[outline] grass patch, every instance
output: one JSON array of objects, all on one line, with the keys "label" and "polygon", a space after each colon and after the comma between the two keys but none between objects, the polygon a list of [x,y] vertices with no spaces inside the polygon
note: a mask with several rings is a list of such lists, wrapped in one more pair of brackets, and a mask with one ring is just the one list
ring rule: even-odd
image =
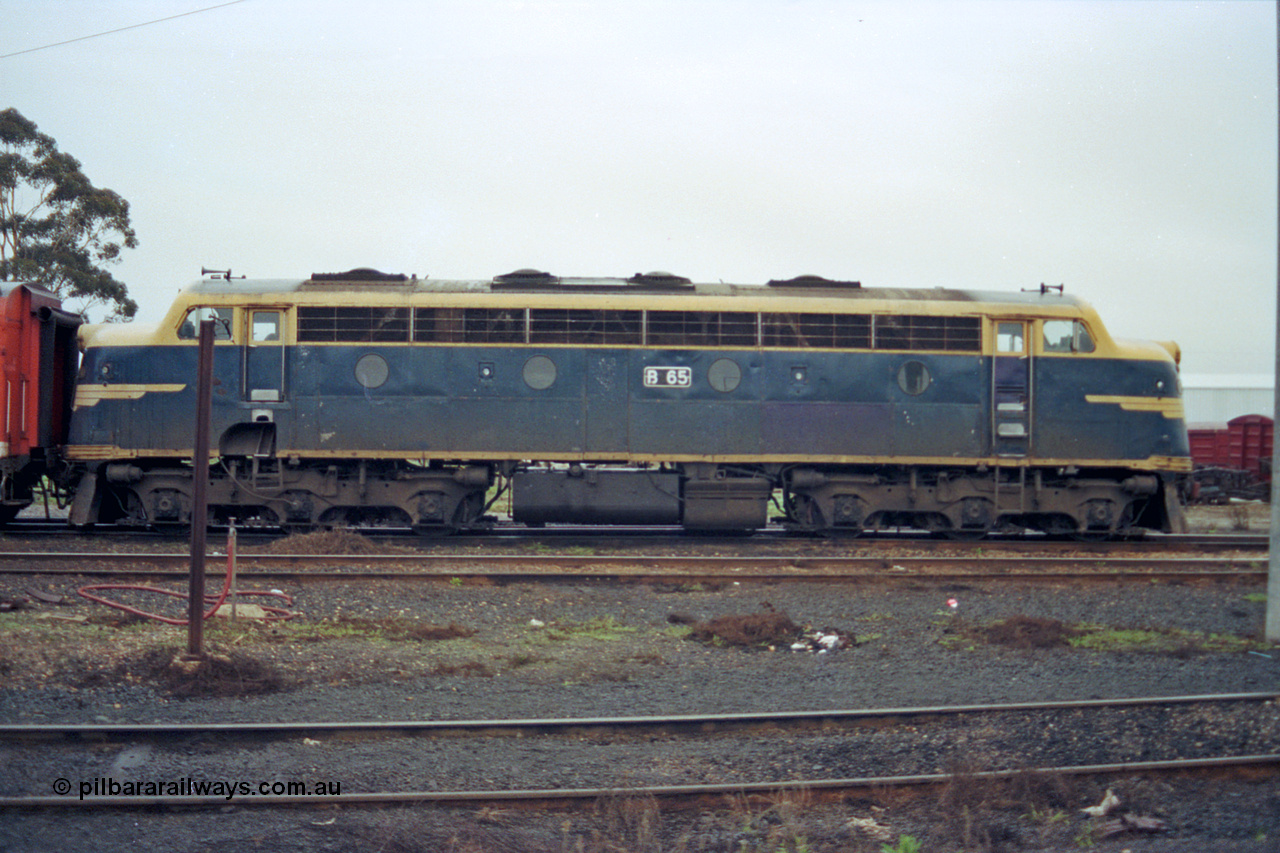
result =
[{"label": "grass patch", "polygon": [[554,641],[564,641],[576,639],[585,639],[605,642],[621,640],[625,634],[636,633],[636,628],[619,624],[611,615],[581,622],[557,621],[541,631],[547,639]]},{"label": "grass patch", "polygon": [[959,633],[946,635],[938,642],[949,648],[961,647],[967,642],[979,642],[1022,650],[1068,648],[1111,653],[1149,653],[1183,655],[1205,653],[1231,653],[1268,648],[1266,643],[1240,635],[1211,633],[1164,627],[1154,628],[1118,628],[1086,623],[1071,625],[1055,619],[1041,617],[1015,616],[985,625],[958,624]]},{"label": "grass patch", "polygon": [[337,619],[308,622],[297,620],[269,623],[246,620],[211,620],[206,623],[206,629],[233,646],[254,640],[272,643],[309,642],[355,639],[389,642],[438,641],[472,637],[476,630],[454,623],[443,625],[424,623],[398,617],[375,619],[342,616]]},{"label": "grass patch", "polygon": [[1148,629],[1112,629],[1099,626],[1084,626],[1080,635],[1071,639],[1070,643],[1073,647],[1106,652],[1144,652],[1178,654],[1244,652],[1268,647],[1265,643],[1236,635],[1210,633],[1170,628]]}]

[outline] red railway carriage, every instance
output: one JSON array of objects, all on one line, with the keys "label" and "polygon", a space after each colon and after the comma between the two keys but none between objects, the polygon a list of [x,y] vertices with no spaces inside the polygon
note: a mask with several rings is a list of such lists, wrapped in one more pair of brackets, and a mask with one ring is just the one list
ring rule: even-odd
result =
[{"label": "red railway carriage", "polygon": [[65,442],[71,408],[78,357],[75,335],[82,318],[62,311],[58,297],[32,284],[0,281],[0,362],[4,373],[0,390],[0,522],[9,520],[32,501],[32,488],[45,472],[52,450]]}]

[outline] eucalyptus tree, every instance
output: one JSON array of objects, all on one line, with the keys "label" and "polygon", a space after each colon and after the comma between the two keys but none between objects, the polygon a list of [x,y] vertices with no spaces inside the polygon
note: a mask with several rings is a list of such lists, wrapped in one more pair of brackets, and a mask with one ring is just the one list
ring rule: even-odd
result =
[{"label": "eucalyptus tree", "polygon": [[106,269],[118,261],[122,249],[137,247],[137,238],[130,223],[128,202],[113,190],[95,187],[83,172],[79,160],[58,150],[56,141],[13,108],[0,111],[0,279],[34,282],[64,299],[70,310],[83,311],[101,305],[110,319],[133,317],[138,305],[128,296],[126,287]]}]

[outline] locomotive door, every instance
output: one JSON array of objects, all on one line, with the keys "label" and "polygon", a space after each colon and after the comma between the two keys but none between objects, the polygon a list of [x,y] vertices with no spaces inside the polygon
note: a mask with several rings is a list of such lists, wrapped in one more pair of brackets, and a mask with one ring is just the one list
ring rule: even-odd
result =
[{"label": "locomotive door", "polygon": [[999,456],[1022,457],[1029,453],[1031,442],[1031,364],[1029,324],[1023,321],[996,320],[996,351],[993,360],[992,389],[992,431],[994,452]]},{"label": "locomotive door", "polygon": [[628,357],[626,352],[585,350],[584,449],[589,453],[625,453],[629,447],[628,432],[629,402],[628,373]]},{"label": "locomotive door", "polygon": [[285,349],[282,342],[285,312],[279,309],[252,309],[245,310],[246,324],[243,369],[243,399],[252,403],[278,403],[283,401],[285,390]]}]

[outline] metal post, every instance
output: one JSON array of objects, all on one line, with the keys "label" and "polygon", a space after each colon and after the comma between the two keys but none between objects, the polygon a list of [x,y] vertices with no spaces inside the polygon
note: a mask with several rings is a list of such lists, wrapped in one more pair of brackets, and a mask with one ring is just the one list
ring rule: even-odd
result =
[{"label": "metal post", "polygon": [[208,479],[214,339],[214,320],[201,321],[199,336],[196,414],[193,459],[193,489],[191,513],[191,537],[190,544],[191,566],[189,585],[188,620],[188,657],[203,658],[203,621],[205,601],[205,560],[207,529],[207,483]]},{"label": "metal post", "polygon": [[238,617],[237,606],[238,595],[236,586],[237,556],[236,552],[237,536],[235,525],[235,518],[231,518],[227,535],[227,547],[228,575],[230,579],[228,593],[231,604],[231,618],[234,622]]},{"label": "metal post", "polygon": [[[1280,441],[1273,444],[1272,469],[1270,544],[1265,637],[1268,642],[1280,642]],[[1276,359],[1273,380],[1273,390],[1276,380],[1280,378],[1280,253],[1278,251],[1277,284]],[[1280,2],[1277,2],[1277,56],[1280,61]],[[1273,424],[1280,424],[1280,393],[1275,400]],[[1277,246],[1280,247],[1280,230],[1277,234]],[[1277,79],[1280,83],[1280,62],[1279,60]],[[1278,202],[1280,202],[1280,183],[1278,183]]]}]

